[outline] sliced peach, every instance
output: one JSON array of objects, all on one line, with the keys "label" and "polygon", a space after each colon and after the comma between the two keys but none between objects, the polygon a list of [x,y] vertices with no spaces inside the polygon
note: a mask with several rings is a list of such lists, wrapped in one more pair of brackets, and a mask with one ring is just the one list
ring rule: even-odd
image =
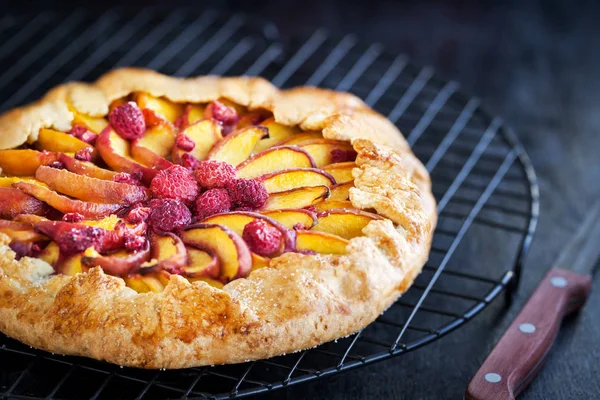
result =
[{"label": "sliced peach", "polygon": [[29,225],[33,227],[38,223],[44,221],[48,221],[48,219],[44,217],[33,214],[20,214],[16,216],[15,215],[14,221],[24,223]]},{"label": "sliced peach", "polygon": [[50,242],[44,249],[37,257],[41,259],[54,267],[56,265],[59,259],[60,255],[60,248],[56,242]]},{"label": "sliced peach", "polygon": [[151,272],[159,272],[163,270],[176,272],[186,265],[188,259],[186,247],[178,236],[171,233],[167,233],[159,234],[153,233],[150,240],[151,246],[151,260],[142,266],[140,273],[145,274]]},{"label": "sliced peach", "polygon": [[261,176],[262,177],[256,178],[263,183],[268,193],[275,193],[307,186],[317,186],[322,185],[330,187],[336,183],[333,177],[327,173],[319,169],[313,168],[297,168],[277,172]]},{"label": "sliced peach", "polygon": [[219,98],[218,101],[225,105],[225,106],[234,108],[238,114],[239,115],[247,113],[247,109],[243,106],[232,101],[224,98]]},{"label": "sliced peach", "polygon": [[193,104],[189,105],[186,111],[187,122],[187,126],[192,125],[201,120],[204,119],[204,113],[206,106],[205,104]]},{"label": "sliced peach", "polygon": [[241,163],[248,158],[258,141],[267,134],[267,129],[263,127],[253,126],[237,130],[228,135],[222,140],[218,142],[208,155],[208,159],[225,162],[235,166]]},{"label": "sliced peach", "polygon": [[277,145],[297,145],[301,144],[305,142],[319,139],[323,139],[321,132],[313,131],[307,131],[309,132],[304,132],[296,134],[278,143]]},{"label": "sliced peach", "polygon": [[109,126],[101,133],[96,141],[96,146],[103,160],[115,171],[132,173],[141,172],[143,181],[148,184],[154,177],[158,171],[153,169],[148,168],[140,164],[131,157],[129,142],[122,138]]},{"label": "sliced peach", "polygon": [[195,245],[215,255],[219,260],[221,267],[220,276],[227,280],[246,276],[250,271],[252,264],[252,260],[250,251],[247,245],[240,236],[232,230],[222,225],[210,224],[198,224],[187,227],[181,234],[182,240],[187,244]]},{"label": "sliced peach", "polygon": [[1,171],[4,175],[15,176],[33,176],[38,167],[42,165],[47,165],[58,160],[58,154],[47,152],[41,152],[34,150],[24,149],[22,150],[0,150],[0,167]]},{"label": "sliced peach", "polygon": [[349,189],[353,187],[353,181],[337,184],[331,187],[331,195],[329,199],[332,200],[339,200],[343,201],[349,199]]},{"label": "sliced peach", "polygon": [[317,219],[315,214],[305,209],[277,209],[279,210],[264,211],[260,213],[278,222],[288,229],[292,229],[299,224],[304,229],[309,229],[317,223]]},{"label": "sliced peach", "polygon": [[196,282],[200,281],[204,282],[213,287],[219,289],[223,289],[224,285],[221,281],[211,278],[203,277],[199,277],[197,278],[189,278],[190,282]]},{"label": "sliced peach", "polygon": [[28,177],[0,177],[0,188],[8,188],[12,187],[12,184],[18,182],[23,182],[41,185],[44,186],[48,186],[34,178]]},{"label": "sliced peach", "polygon": [[81,263],[89,268],[99,266],[103,269],[105,273],[116,276],[126,276],[137,271],[144,262],[149,260],[151,255],[149,242],[146,242],[146,246],[141,250],[133,252],[127,252],[123,250],[107,255],[100,255],[93,257],[85,256],[81,258]]},{"label": "sliced peach", "polygon": [[[41,186],[23,182],[19,182],[12,185],[17,189],[27,195],[32,196],[37,199],[64,213],[78,213],[87,218],[100,218],[114,213],[120,210],[124,206],[120,204],[106,204],[86,202],[71,199],[61,195],[52,190]],[[20,213],[36,214],[40,212],[32,212],[30,210]],[[0,210],[3,209],[0,202]]]},{"label": "sliced peach", "polygon": [[65,166],[67,170],[76,174],[89,176],[89,177],[106,180],[111,180],[118,173],[102,168],[101,168],[90,162],[88,162],[77,160],[64,154],[60,154],[58,158]]},{"label": "sliced peach", "polygon": [[252,253],[252,271],[269,266],[270,260],[270,259],[259,255],[253,252]]},{"label": "sliced peach", "polygon": [[47,237],[37,232],[35,232],[30,224],[6,220],[0,220],[0,232],[8,236],[12,241],[25,242],[32,242],[47,239]]},{"label": "sliced peach", "polygon": [[296,246],[297,250],[306,251],[311,251],[323,254],[345,254],[347,245],[349,244],[348,240],[332,234],[322,232],[308,231],[298,231],[296,237]]},{"label": "sliced peach", "polygon": [[97,117],[92,117],[72,110],[74,117],[72,122],[72,126],[80,125],[97,134],[101,132],[105,129],[108,124],[107,118]]},{"label": "sliced peach", "polygon": [[341,237],[347,239],[362,235],[362,230],[370,221],[383,219],[378,215],[359,210],[351,209],[332,209],[320,212],[317,216],[318,220],[317,224],[313,226],[312,231],[316,231],[330,233]]},{"label": "sliced peach", "polygon": [[146,165],[160,169],[166,169],[172,165],[166,158],[171,154],[175,141],[175,128],[170,124],[166,123],[162,123],[149,128],[141,138],[132,141],[131,146],[131,154],[133,158]]},{"label": "sliced peach", "polygon": [[323,166],[323,170],[331,175],[335,178],[336,183],[345,183],[354,180],[352,173],[352,171],[356,166],[355,162],[349,161],[351,162],[345,162],[330,164],[324,167]]},{"label": "sliced peach", "polygon": [[[28,193],[25,193],[15,188],[0,188],[0,218],[9,219],[13,219],[20,214],[24,214],[47,215],[50,209],[41,199],[38,199]],[[17,182],[12,185],[28,185],[46,190],[50,190],[39,185],[22,182]]]},{"label": "sliced peach", "polygon": [[158,276],[150,275],[144,275],[146,276],[141,276],[140,279],[148,288],[151,292],[155,293],[159,293],[163,291],[166,285],[165,286],[163,282]]},{"label": "sliced peach", "polygon": [[242,236],[245,226],[249,223],[257,219],[263,220],[264,222],[280,231],[282,235],[281,251],[293,248],[293,238],[287,228],[275,220],[265,215],[253,212],[245,211],[232,211],[211,216],[201,221],[202,223],[211,224],[216,224],[224,226],[230,229],[240,236]]},{"label": "sliced peach", "polygon": [[125,277],[123,278],[127,286],[139,293],[146,293],[150,292],[150,289],[143,280],[141,275],[131,275],[133,276]]},{"label": "sliced peach", "polygon": [[112,214],[99,220],[86,220],[81,222],[81,224],[94,227],[100,228],[106,230],[114,230],[116,226],[121,220],[117,215]]},{"label": "sliced peach", "polygon": [[218,278],[220,274],[220,263],[218,258],[214,255],[196,246],[190,244],[186,246],[187,250],[187,255],[188,261],[187,265],[181,268],[183,275],[189,278],[205,277],[214,278]]},{"label": "sliced peach", "polygon": [[184,105],[175,103],[165,98],[158,98],[144,92],[136,93],[135,100],[141,110],[142,109],[147,108],[153,111],[161,117],[172,123],[176,121],[184,112]]},{"label": "sliced peach", "polygon": [[83,256],[79,254],[80,255],[76,255],[65,257],[60,257],[56,264],[56,269],[61,273],[65,275],[72,276],[84,272],[84,268],[81,261]]},{"label": "sliced peach", "polygon": [[328,186],[313,186],[311,187],[304,187],[276,193],[270,195],[263,209],[266,210],[284,209],[295,208],[303,208],[317,203],[328,198],[330,192]]},{"label": "sliced peach", "polygon": [[288,139],[300,131],[300,128],[288,126],[275,122],[274,118],[269,118],[261,123],[261,125],[267,128],[269,132],[269,137],[260,141],[255,148],[255,152],[259,152],[285,140]]},{"label": "sliced peach", "polygon": [[38,139],[35,144],[36,148],[53,152],[66,153],[74,153],[85,148],[92,147],[91,145],[78,139],[77,138],[66,133],[60,132],[55,130],[42,128],[39,132]]},{"label": "sliced peach", "polygon": [[258,124],[265,119],[262,112],[258,111],[253,111],[241,115],[236,126],[237,129],[239,129],[251,126],[260,125]]},{"label": "sliced peach", "polygon": [[294,146],[282,146],[269,148],[259,153],[253,155],[245,161],[237,166],[237,175],[241,178],[254,178],[275,172],[297,168],[314,168],[315,164],[310,156],[306,151]]},{"label": "sliced peach", "polygon": [[338,151],[352,153],[354,150],[351,143],[342,141],[327,139],[319,139],[304,142],[298,145],[300,147],[309,153],[313,159],[317,167],[321,167],[333,163],[335,159],[335,157],[332,152]]},{"label": "sliced peach", "polygon": [[332,200],[331,199],[315,204],[314,206],[318,212],[333,209],[354,209],[353,205],[350,201],[346,200]]},{"label": "sliced peach", "polygon": [[63,169],[59,169],[43,166],[36,171],[36,178],[45,183],[53,190],[84,201],[99,203],[122,203],[131,204],[148,200],[150,197],[150,191],[145,187],[98,179],[73,173]]},{"label": "sliced peach", "polygon": [[[205,119],[192,124],[182,131],[182,133],[189,137],[195,144],[194,149],[188,153],[200,161],[206,159],[213,146],[222,139],[222,128],[215,120]],[[173,161],[179,163],[181,162],[181,156],[185,151],[175,146],[173,149]]]}]

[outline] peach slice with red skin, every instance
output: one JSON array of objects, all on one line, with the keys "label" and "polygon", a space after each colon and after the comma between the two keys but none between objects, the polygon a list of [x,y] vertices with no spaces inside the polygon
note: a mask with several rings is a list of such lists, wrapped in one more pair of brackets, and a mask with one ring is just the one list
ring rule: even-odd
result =
[{"label": "peach slice with red skin", "polygon": [[343,183],[349,182],[354,180],[352,173],[353,169],[357,167],[356,163],[351,161],[349,162],[334,163],[323,167],[323,170],[333,176],[338,184]]},{"label": "peach slice with red skin", "polygon": [[266,136],[268,132],[265,127],[251,126],[233,132],[217,143],[208,155],[208,159],[224,162],[235,166],[246,160],[258,142],[262,137]]},{"label": "peach slice with red skin", "polygon": [[64,154],[59,154],[58,160],[64,164],[66,169],[67,170],[76,174],[89,176],[90,177],[105,180],[112,180],[115,175],[117,175],[117,172],[101,168],[90,162],[88,162],[77,160]]},{"label": "peach slice with red skin", "polygon": [[334,185],[329,189],[331,189],[330,200],[337,200],[344,201],[349,199],[349,191],[354,185],[353,181],[349,181],[351,182],[342,183]]},{"label": "peach slice with red skin", "polygon": [[171,233],[152,233],[150,240],[151,246],[151,260],[143,265],[138,272],[145,274],[153,272],[158,272],[164,270],[168,272],[177,273],[186,265],[188,260],[187,251],[185,246],[179,237]]},{"label": "peach slice with red skin", "polygon": [[350,241],[336,235],[323,232],[309,231],[298,231],[296,235],[296,249],[302,251],[310,251],[323,254],[346,254],[347,252],[346,248]]},{"label": "peach slice with red skin", "polygon": [[280,209],[276,210],[264,211],[260,213],[278,222],[286,228],[291,229],[299,225],[304,229],[309,229],[317,223],[316,214],[306,209]]},{"label": "peach slice with red skin", "polygon": [[321,185],[330,187],[336,183],[334,178],[327,173],[319,169],[313,168],[297,168],[271,173],[257,178],[257,180],[263,183],[268,193],[275,193],[307,186],[317,186]]},{"label": "peach slice with red skin", "polygon": [[263,208],[265,210],[270,210],[296,208],[303,208],[315,204],[328,198],[330,191],[327,186],[313,186],[311,187],[303,187],[277,193],[270,194]]},{"label": "peach slice with red skin", "polygon": [[38,138],[35,144],[36,148],[52,152],[65,153],[73,153],[86,148],[94,148],[86,142],[84,142],[69,134],[49,129],[42,128],[39,132]]},{"label": "peach slice with red skin", "polygon": [[301,148],[308,152],[313,159],[317,167],[321,167],[333,163],[335,159],[333,152],[337,151],[344,152],[355,152],[351,144],[352,143],[342,141],[327,139],[319,139],[315,140],[307,141],[297,145]]},{"label": "peach slice with red skin", "polygon": [[38,215],[32,214],[20,214],[16,216],[12,219],[16,222],[27,224],[33,227],[38,223],[44,221],[48,221],[48,219],[44,217]]},{"label": "peach slice with red skin", "polygon": [[22,182],[36,184],[44,186],[48,186],[46,184],[34,178],[30,177],[0,177],[0,188],[11,188],[13,183]]},{"label": "peach slice with red skin", "polygon": [[175,143],[175,128],[169,123],[162,123],[147,129],[144,135],[140,138],[133,140],[131,144],[131,154],[133,158],[146,165],[159,169],[167,169],[173,164],[165,159],[171,154]]},{"label": "peach slice with red skin", "polygon": [[285,125],[275,122],[274,118],[269,118],[265,120],[259,125],[266,127],[269,133],[269,137],[261,140],[257,145],[254,152],[259,152],[264,150],[281,142],[290,138],[299,132],[300,132],[300,128]]},{"label": "peach slice with red skin", "polygon": [[44,152],[28,149],[20,149],[14,150],[0,150],[0,168],[3,174],[10,176],[33,176],[38,167],[42,165],[47,165],[59,159],[58,153]]},{"label": "peach slice with red skin", "polygon": [[50,242],[38,256],[42,260],[46,262],[52,266],[55,266],[58,261],[60,257],[60,248],[56,242]]},{"label": "peach slice with red skin", "polygon": [[0,220],[0,233],[6,234],[12,241],[25,242],[33,242],[47,239],[46,236],[34,231],[31,225],[24,223],[13,221],[4,220]]},{"label": "peach slice with red skin", "polygon": [[196,123],[204,118],[204,114],[206,105],[202,104],[191,104],[186,107],[183,117],[183,124],[182,128],[185,128]]},{"label": "peach slice with red skin", "polygon": [[81,262],[85,267],[92,268],[98,266],[102,268],[105,273],[116,276],[126,276],[137,271],[144,262],[150,259],[151,252],[149,243],[147,241],[144,248],[138,251],[128,252],[122,250],[108,255],[102,255],[94,257],[84,256],[82,257]]},{"label": "peach slice with red skin", "polygon": [[313,131],[308,132],[304,132],[296,134],[276,144],[277,146],[284,145],[298,145],[313,140],[324,139],[321,132]]},{"label": "peach slice with red skin", "polygon": [[172,158],[174,162],[179,163],[181,162],[181,157],[184,153],[188,153],[197,159],[202,160],[206,159],[211,150],[222,138],[222,128],[216,121],[208,119],[204,119],[190,125],[181,132],[191,139],[195,144],[194,149],[189,152],[187,152],[175,146],[173,148]]},{"label": "peach slice with red skin", "polygon": [[381,216],[360,210],[352,209],[333,209],[320,212],[317,214],[318,222],[311,230],[333,234],[346,239],[350,239],[362,235],[363,228],[370,222],[374,220],[379,220],[383,219]]},{"label": "peach slice with red skin", "polygon": [[148,200],[150,196],[149,190],[144,187],[94,178],[84,175],[80,175],[64,170],[43,166],[36,171],[36,178],[45,183],[52,189],[59,192],[83,201],[99,203],[122,203],[131,204]]},{"label": "peach slice with red skin", "polygon": [[96,147],[102,158],[112,169],[119,172],[136,173],[141,172],[143,182],[149,184],[158,171],[144,166],[140,164],[131,157],[129,142],[122,138],[109,126],[99,135],[96,141]]},{"label": "peach slice with red skin", "polygon": [[189,245],[195,245],[206,250],[217,257],[221,265],[220,277],[227,281],[232,279],[244,277],[250,272],[252,265],[252,260],[251,253],[247,245],[240,236],[231,229],[222,225],[201,223],[186,227],[181,233],[181,237],[184,242]]},{"label": "peach slice with red skin", "polygon": [[291,232],[284,226],[275,220],[265,215],[248,211],[232,211],[213,215],[201,221],[202,223],[222,225],[230,229],[240,236],[242,236],[245,226],[257,219],[262,220],[279,231],[282,235],[282,240],[280,248],[280,251],[291,250],[294,246],[293,232]]},{"label": "peach slice with red skin", "polygon": [[94,117],[90,116],[71,110],[73,112],[74,118],[72,122],[72,126],[82,126],[93,132],[97,134],[104,130],[108,124],[108,119],[101,117]]},{"label": "peach slice with red skin", "polygon": [[334,200],[328,199],[328,200],[318,203],[314,205],[315,209],[319,212],[332,209],[353,209],[355,208],[351,201],[347,200]]},{"label": "peach slice with red skin", "polygon": [[206,277],[216,279],[220,276],[220,263],[218,258],[213,254],[198,246],[191,244],[186,245],[187,252],[188,264],[181,268],[183,275],[189,278],[193,278]]},{"label": "peach slice with red skin", "polygon": [[315,168],[315,163],[307,152],[295,146],[281,146],[269,148],[259,153],[253,155],[237,166],[237,176],[241,178],[253,178],[277,172],[297,168]]},{"label": "peach slice with red skin", "polygon": [[[107,204],[86,202],[78,200],[74,200],[59,194],[54,191],[42,186],[23,182],[13,184],[13,187],[20,190],[24,194],[31,196],[39,200],[64,213],[78,213],[82,215],[86,218],[94,219],[104,217],[115,213],[124,207],[120,204]],[[41,211],[36,212],[32,212],[28,209],[25,213],[36,214]]]},{"label": "peach slice with red skin", "polygon": [[[0,218],[9,219],[13,219],[20,214],[48,215],[50,209],[47,204],[31,195],[15,188],[0,188]],[[14,185],[24,184],[33,186],[48,190],[42,186],[29,183],[20,182],[12,184]]]},{"label": "peach slice with red skin", "polygon": [[270,259],[266,257],[261,256],[253,252],[252,253],[252,271],[256,270],[261,268],[268,267],[270,263]]},{"label": "peach slice with red skin", "polygon": [[151,110],[161,117],[172,123],[176,121],[184,112],[184,105],[175,103],[164,98],[158,98],[144,92],[140,92],[135,95],[135,100],[140,109],[146,108]]}]

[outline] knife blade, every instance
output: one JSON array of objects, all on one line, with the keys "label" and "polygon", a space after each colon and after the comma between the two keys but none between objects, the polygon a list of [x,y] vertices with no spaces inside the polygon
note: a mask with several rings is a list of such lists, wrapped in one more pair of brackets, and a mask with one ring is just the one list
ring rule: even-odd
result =
[{"label": "knife blade", "polygon": [[498,400],[513,399],[524,390],[540,369],[555,339],[562,321],[565,316],[580,309],[587,299],[591,286],[591,274],[597,265],[600,254],[600,201],[597,201],[586,215],[578,230],[560,254],[556,262],[539,284],[525,305],[469,383],[465,396],[467,400]]}]

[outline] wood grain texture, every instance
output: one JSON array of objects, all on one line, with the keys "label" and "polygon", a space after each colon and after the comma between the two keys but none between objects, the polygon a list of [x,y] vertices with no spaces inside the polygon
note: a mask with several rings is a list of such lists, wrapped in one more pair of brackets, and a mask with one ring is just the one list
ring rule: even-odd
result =
[{"label": "wood grain texture", "polygon": [[546,275],[471,381],[465,395],[466,400],[512,400],[523,390],[540,369],[544,359],[552,346],[564,317],[572,312],[579,310],[586,300],[591,287],[591,277],[559,269],[552,269]]}]

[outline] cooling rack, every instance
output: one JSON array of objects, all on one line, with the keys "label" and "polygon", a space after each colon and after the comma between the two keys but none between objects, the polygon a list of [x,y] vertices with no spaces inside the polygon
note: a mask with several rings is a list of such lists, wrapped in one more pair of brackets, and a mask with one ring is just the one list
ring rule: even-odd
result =
[{"label": "cooling rack", "polygon": [[273,25],[240,15],[222,16],[212,10],[196,15],[177,10],[166,13],[150,9],[133,15],[114,9],[97,16],[79,9],[60,15],[46,12],[35,15],[6,15],[0,18],[0,93],[0,111],[34,100],[50,88],[67,80],[92,80],[111,68],[130,65],[149,67],[168,74],[183,76],[204,74],[237,75],[261,75],[282,88],[306,84],[353,92],[397,125],[432,175],[434,193],[438,202],[439,219],[429,261],[411,289],[371,325],[349,337],[294,354],[237,365],[186,369],[173,371],[151,371],[125,368],[82,358],[55,355],[36,350],[0,335],[0,397],[7,398],[113,399],[120,398],[233,398],[279,389],[330,375],[402,354],[428,344],[469,321],[505,289],[509,296],[519,279],[521,267],[535,229],[538,213],[538,192],[535,174],[523,149],[501,119],[490,117],[482,108],[478,99],[462,95],[458,83],[438,78],[432,69],[413,66],[405,56],[390,54],[378,44],[364,44],[351,35],[337,37],[324,30],[309,30],[282,44]]}]

